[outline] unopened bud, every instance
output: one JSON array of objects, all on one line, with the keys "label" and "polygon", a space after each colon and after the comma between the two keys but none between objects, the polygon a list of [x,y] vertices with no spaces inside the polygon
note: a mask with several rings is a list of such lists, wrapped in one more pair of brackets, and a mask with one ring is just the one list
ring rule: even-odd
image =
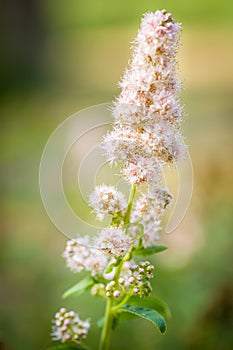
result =
[{"label": "unopened bud", "polygon": [[132,284],[135,282],[135,278],[134,277],[130,277],[129,279],[129,283]]},{"label": "unopened bud", "polygon": [[153,278],[154,277],[153,274],[148,274],[146,277],[147,280],[149,280]]},{"label": "unopened bud", "polygon": [[154,266],[153,265],[149,265],[146,270],[149,272],[152,272],[154,270]]},{"label": "unopened bud", "polygon": [[120,295],[120,291],[116,290],[113,292],[113,296],[116,298],[118,298]]},{"label": "unopened bud", "polygon": [[59,320],[56,320],[55,323],[57,327],[60,327],[62,324],[63,323]]},{"label": "unopened bud", "polygon": [[66,334],[65,336],[65,340],[69,340],[72,339],[72,335],[70,334]]}]

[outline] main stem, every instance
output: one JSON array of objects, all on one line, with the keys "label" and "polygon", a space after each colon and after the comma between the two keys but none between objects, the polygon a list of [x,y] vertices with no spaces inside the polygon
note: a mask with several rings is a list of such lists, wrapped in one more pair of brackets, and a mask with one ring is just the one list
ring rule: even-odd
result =
[{"label": "main stem", "polygon": [[131,191],[129,197],[128,205],[126,213],[124,219],[124,223],[125,225],[129,224],[130,220],[130,217],[132,209],[133,202],[136,191],[136,189],[137,185],[133,184],[131,188]]},{"label": "main stem", "polygon": [[108,298],[106,305],[104,320],[104,324],[102,330],[99,348],[99,350],[108,350],[110,345],[110,337],[112,322],[112,316],[111,312],[113,301],[113,299],[112,298]]},{"label": "main stem", "polygon": [[[114,300],[112,298],[108,298],[106,304],[104,320],[104,324],[102,329],[100,341],[99,350],[109,350],[110,343],[110,339],[112,323],[112,309]],[[131,188],[131,192],[130,192],[127,210],[124,219],[124,223],[125,225],[129,224],[130,220],[130,217],[132,209],[133,202],[136,191],[136,186],[134,183]],[[120,274],[121,268],[124,262],[128,259],[126,255],[119,265],[116,270],[115,277],[116,281],[118,279]]]}]

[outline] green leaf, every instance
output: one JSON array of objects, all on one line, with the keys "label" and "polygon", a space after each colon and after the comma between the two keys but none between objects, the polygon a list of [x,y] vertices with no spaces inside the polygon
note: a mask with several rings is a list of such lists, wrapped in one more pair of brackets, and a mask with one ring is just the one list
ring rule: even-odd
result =
[{"label": "green leaf", "polygon": [[134,316],[133,318],[141,318],[145,319],[149,321],[155,326],[156,326],[159,331],[163,334],[166,332],[166,324],[164,319],[158,312],[153,309],[145,307],[139,306],[131,306],[127,304],[125,306],[118,310],[117,309],[117,313],[119,313],[120,318],[123,317],[124,319],[124,313]]},{"label": "green leaf", "polygon": [[121,322],[132,320],[138,318],[140,317],[132,313],[124,312],[123,313],[122,309],[118,309],[116,313],[118,313],[118,320]]},{"label": "green leaf", "polygon": [[171,317],[171,313],[170,309],[166,303],[159,299],[155,297],[151,297],[151,296],[145,298],[141,298],[138,296],[133,296],[128,300],[128,304],[131,306],[138,306],[147,307],[155,310],[164,317],[170,318]]},{"label": "green leaf", "polygon": [[105,271],[106,274],[110,273],[111,271],[112,273],[113,268],[118,266],[121,262],[122,261],[122,257],[118,257],[116,261],[108,266],[108,267]]},{"label": "green leaf", "polygon": [[93,277],[91,276],[87,276],[79,282],[65,292],[62,296],[63,300],[64,299],[71,296],[75,295],[79,295],[91,288],[95,283],[95,281]]},{"label": "green leaf", "polygon": [[163,246],[154,246],[146,248],[140,247],[142,248],[137,248],[131,252],[133,253],[131,254],[136,255],[147,256],[161,252],[167,249],[169,247]]}]

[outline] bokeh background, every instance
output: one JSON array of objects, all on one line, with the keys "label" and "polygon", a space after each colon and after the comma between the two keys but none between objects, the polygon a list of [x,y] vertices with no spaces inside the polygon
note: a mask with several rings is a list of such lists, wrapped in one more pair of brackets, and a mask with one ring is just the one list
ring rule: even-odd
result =
[{"label": "bokeh background", "polygon": [[[105,0],[43,0],[3,0],[0,4],[0,45],[1,49],[0,68],[1,163],[2,167],[1,176],[0,311],[0,350],[18,350],[45,349],[51,345],[49,334],[52,316],[61,305],[77,309],[83,319],[90,316],[94,322],[102,315],[104,306],[100,300],[91,301],[89,296],[85,295],[65,301],[61,300],[61,294],[80,278],[67,270],[61,256],[66,240],[51,223],[44,210],[39,193],[38,176],[39,163],[44,146],[52,131],[67,117],[78,110],[96,104],[111,101],[118,92],[117,84],[128,62],[130,45],[136,34],[142,13],[164,7],[173,13],[175,19],[183,23],[183,44],[180,51],[180,74],[184,84],[183,100],[186,108],[185,136],[192,158],[195,176],[193,198],[187,215],[175,233],[164,239],[170,250],[153,260],[158,268],[153,291],[170,305],[173,316],[168,321],[167,335],[162,336],[149,324],[140,320],[120,325],[112,337],[112,350],[129,349],[229,350],[233,348],[232,328],[233,316],[232,251],[233,235],[232,194],[232,172],[233,64],[233,25],[232,18],[233,4],[230,0],[223,3],[216,0],[175,1]],[[98,328],[94,325],[90,333],[90,342],[95,349],[99,334]],[[81,203],[76,203],[81,210]]]}]

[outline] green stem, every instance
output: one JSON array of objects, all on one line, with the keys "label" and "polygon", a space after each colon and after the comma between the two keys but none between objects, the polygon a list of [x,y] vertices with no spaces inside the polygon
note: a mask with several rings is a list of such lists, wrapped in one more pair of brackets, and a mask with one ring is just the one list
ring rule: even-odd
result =
[{"label": "green stem", "polygon": [[[112,323],[112,313],[114,309],[113,306],[114,300],[111,298],[107,299],[104,320],[104,327],[103,325],[101,336],[99,350],[108,350],[109,348],[110,342],[110,338]],[[118,266],[117,266],[115,275],[114,279],[117,281],[119,278],[122,266],[124,262],[129,260],[130,256],[130,253],[127,253],[122,260]]]},{"label": "green stem", "polygon": [[[109,350],[110,342],[110,337],[112,325],[113,318],[112,315],[113,309],[114,311],[113,305],[114,301],[112,298],[108,298],[107,300],[104,319],[104,324],[102,329],[100,341],[99,350]],[[128,205],[126,213],[124,217],[124,223],[125,225],[129,224],[130,220],[130,217],[132,209],[133,201],[135,196],[136,190],[136,186],[134,183],[131,188],[131,191],[129,197]],[[121,262],[116,269],[116,271],[114,279],[117,281],[120,275],[121,269],[124,262],[130,259],[130,253],[127,253]],[[114,221],[113,219],[112,223],[113,225]],[[126,300],[125,298],[124,301]],[[118,307],[117,305],[116,308]]]},{"label": "green stem", "polygon": [[128,205],[126,213],[124,219],[124,223],[125,225],[129,224],[130,221],[130,217],[132,209],[133,202],[136,191],[136,187],[137,187],[134,183],[131,188],[131,191],[129,197]]},{"label": "green stem", "polygon": [[113,301],[112,297],[107,300],[106,306],[104,320],[104,324],[102,329],[100,342],[99,349],[100,350],[108,350],[110,345],[110,336],[112,324],[112,314],[111,312]]},{"label": "green stem", "polygon": [[113,313],[114,312],[126,303],[131,296],[131,294],[128,294],[123,300],[112,308]]},{"label": "green stem", "polygon": [[126,254],[118,266],[117,266],[114,278],[117,283],[118,280],[120,275],[121,269],[124,263],[125,262],[130,260],[131,256],[131,250],[130,252]]}]

